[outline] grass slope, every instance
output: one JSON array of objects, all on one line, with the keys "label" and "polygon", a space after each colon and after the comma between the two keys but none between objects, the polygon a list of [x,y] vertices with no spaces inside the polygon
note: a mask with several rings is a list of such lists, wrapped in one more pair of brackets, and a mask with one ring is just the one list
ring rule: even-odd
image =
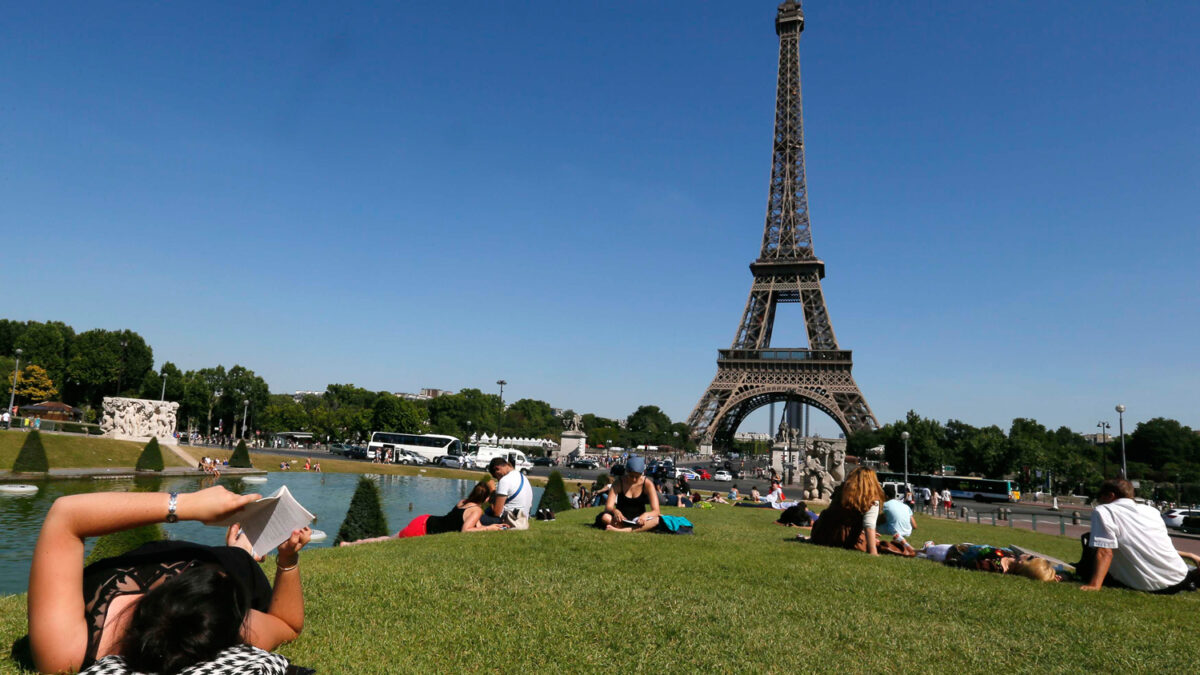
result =
[{"label": "grass slope", "polygon": [[[98,467],[102,468],[121,467],[134,467],[143,449],[143,444],[129,441],[42,432],[41,437],[52,469]],[[6,470],[11,466],[27,436],[23,431],[0,431],[0,466]],[[183,466],[183,462],[171,451],[163,450],[164,466]]]},{"label": "grass slope", "polygon": [[[528,532],[445,535],[304,553],[302,561],[308,617],[303,636],[279,650],[297,663],[324,673],[626,671],[651,672],[886,672],[915,667],[946,672],[1036,671],[1040,672],[1191,671],[1200,651],[1190,619],[1200,607],[1200,596],[1161,597],[1122,591],[1082,593],[1075,584],[1040,584],[1026,579],[951,569],[924,560],[885,558],[794,543],[795,530],[774,525],[772,511],[719,507],[685,513],[696,525],[696,536],[606,534],[586,527],[596,509],[563,512],[554,522],[534,522]],[[1069,539],[1024,531],[919,518],[918,539],[1025,545],[1068,560],[1076,558],[1078,544]],[[0,597],[0,636],[6,646],[24,632],[24,596]],[[5,660],[0,674],[16,670]]]}]

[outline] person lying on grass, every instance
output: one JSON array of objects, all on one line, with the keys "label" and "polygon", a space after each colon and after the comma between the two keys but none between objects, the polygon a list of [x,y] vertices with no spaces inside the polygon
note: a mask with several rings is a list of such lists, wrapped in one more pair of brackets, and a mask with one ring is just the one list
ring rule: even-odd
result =
[{"label": "person lying on grass", "polygon": [[1005,574],[1014,574],[1045,582],[1053,582],[1059,580],[1055,570],[1048,560],[1027,554],[1017,554],[1009,549],[985,545],[962,544],[952,545],[937,545],[930,541],[918,552],[918,556],[943,563],[949,566]]},{"label": "person lying on grass", "polygon": [[395,538],[405,538],[453,532],[499,531],[506,528],[503,524],[484,525],[480,522],[484,512],[483,506],[492,495],[493,489],[490,482],[477,483],[466,498],[460,501],[444,516],[421,515],[416,517],[394,536],[386,536],[370,538],[349,542],[341,542],[339,546],[348,546],[389,540]]},{"label": "person lying on grass", "polygon": [[297,555],[311,537],[311,529],[296,530],[278,549],[274,590],[253,557],[250,545],[236,524],[228,529],[225,547],[211,547],[179,541],[154,541],[126,554],[83,566],[84,539],[166,521],[191,520],[207,523],[221,520],[261,497],[257,494],[238,495],[218,486],[191,493],[94,493],[59,497],[46,515],[33,555],[28,598],[28,621],[31,654],[36,668],[43,673],[73,671],[94,665],[105,672],[175,672],[218,658],[267,667],[287,668],[286,658],[266,652],[299,636],[305,615]]},{"label": "person lying on grass", "polygon": [[626,532],[643,532],[655,529],[660,521],[660,508],[658,495],[654,483],[645,477],[645,458],[638,456],[631,456],[627,461],[624,474],[615,482],[606,502],[604,511],[597,516],[594,525],[607,531]]}]

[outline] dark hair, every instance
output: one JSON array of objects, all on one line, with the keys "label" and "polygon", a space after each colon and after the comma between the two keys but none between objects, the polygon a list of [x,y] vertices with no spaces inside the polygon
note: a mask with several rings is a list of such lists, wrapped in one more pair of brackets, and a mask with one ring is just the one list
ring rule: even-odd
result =
[{"label": "dark hair", "polygon": [[489,474],[501,466],[508,465],[509,463],[505,458],[501,457],[495,457],[489,462],[487,470]]},{"label": "dark hair", "polygon": [[481,504],[488,500],[492,492],[492,486],[487,482],[481,482],[476,484],[468,495],[465,500],[468,503]]},{"label": "dark hair", "polygon": [[895,485],[891,484],[885,484],[883,488],[884,493],[888,500],[892,500],[896,498],[897,491]]},{"label": "dark hair", "polygon": [[1106,495],[1110,494],[1119,499],[1124,498],[1132,499],[1136,496],[1133,486],[1128,480],[1120,479],[1110,479],[1103,482],[1099,489],[1098,497],[1102,497]]},{"label": "dark hair", "polygon": [[241,629],[248,611],[247,593],[237,582],[218,568],[208,565],[203,565],[188,570],[163,582],[146,593],[136,605],[121,644],[120,652],[132,671],[174,674],[192,665],[214,659],[224,649],[242,642]]}]

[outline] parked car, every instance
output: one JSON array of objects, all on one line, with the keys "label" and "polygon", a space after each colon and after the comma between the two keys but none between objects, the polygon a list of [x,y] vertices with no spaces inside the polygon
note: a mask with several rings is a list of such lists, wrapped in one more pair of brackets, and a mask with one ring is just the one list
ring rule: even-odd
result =
[{"label": "parked car", "polygon": [[554,466],[557,464],[554,458],[550,457],[536,457],[532,459],[532,464],[536,466]]},{"label": "parked car", "polygon": [[369,453],[367,448],[363,446],[346,446],[345,457],[353,459],[373,459],[373,451]]},{"label": "parked car", "polygon": [[595,469],[599,466],[596,461],[588,459],[577,459],[570,464],[571,468],[584,469]]},{"label": "parked car", "polygon": [[453,455],[440,455],[434,458],[434,463],[439,466],[450,468],[466,468],[463,456]]},{"label": "parked car", "polygon": [[1165,523],[1168,528],[1179,528],[1183,526],[1184,518],[1191,517],[1200,517],[1200,510],[1196,510],[1178,508],[1171,509],[1163,513],[1162,517]]},{"label": "parked car", "polygon": [[684,478],[690,481],[700,479],[700,475],[689,469],[684,468],[675,470],[675,478]]},{"label": "parked car", "polygon": [[732,476],[730,472],[725,470],[719,470],[713,475],[712,479],[715,481],[731,481],[733,480]]},{"label": "parked car", "polygon": [[426,458],[412,451],[402,449],[397,451],[397,454],[394,460],[397,463],[409,465],[425,465],[429,462]]}]

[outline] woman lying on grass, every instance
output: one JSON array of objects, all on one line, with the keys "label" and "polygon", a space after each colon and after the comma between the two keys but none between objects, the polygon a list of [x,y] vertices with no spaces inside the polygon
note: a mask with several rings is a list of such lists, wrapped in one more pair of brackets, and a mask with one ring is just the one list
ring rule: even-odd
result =
[{"label": "woman lying on grass", "polygon": [[212,547],[178,541],[156,541],[128,553],[83,567],[84,539],[166,521],[193,520],[208,523],[221,520],[260,497],[256,494],[238,495],[218,486],[192,493],[96,493],[59,497],[46,516],[33,555],[28,598],[30,648],[35,667],[43,673],[73,671],[93,665],[101,672],[176,673],[192,665],[217,659],[281,674],[287,666],[286,658],[265,652],[299,636],[305,620],[297,554],[310,539],[311,529],[297,530],[279,547],[274,591],[250,552],[251,548],[236,524],[227,531],[227,547]]},{"label": "woman lying on grass", "polygon": [[415,518],[393,537],[389,536],[376,537],[350,542],[341,542],[339,546],[348,546],[389,540],[395,538],[405,538],[453,532],[465,532],[496,531],[505,529],[503,525],[498,524],[485,526],[479,523],[484,512],[483,505],[491,496],[493,489],[490,481],[476,484],[466,498],[460,501],[446,514],[442,516],[422,515]]},{"label": "woman lying on grass", "polygon": [[1051,582],[1059,580],[1053,567],[1048,560],[1027,554],[1016,554],[1009,549],[985,545],[962,544],[954,545],[936,545],[931,542],[926,542],[925,547],[918,552],[919,556],[955,567],[1006,574],[1014,574],[1045,582]]},{"label": "woman lying on grass", "polygon": [[660,521],[660,506],[655,484],[644,476],[645,466],[645,459],[634,455],[628,459],[624,474],[615,482],[606,502],[605,510],[597,516],[594,525],[609,531],[626,532],[643,532],[655,529]]}]

